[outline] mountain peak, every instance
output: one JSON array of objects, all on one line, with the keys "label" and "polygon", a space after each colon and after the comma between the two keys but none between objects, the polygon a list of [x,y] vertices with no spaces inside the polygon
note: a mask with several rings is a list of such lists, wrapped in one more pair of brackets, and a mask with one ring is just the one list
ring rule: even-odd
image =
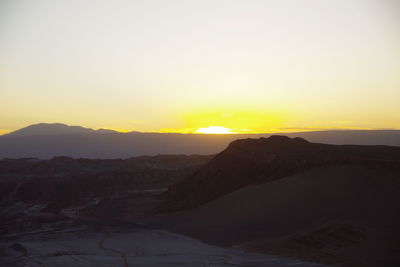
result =
[{"label": "mountain peak", "polygon": [[81,127],[82,126],[70,126],[65,124],[59,123],[40,123],[38,124],[34,124],[20,129],[10,133],[8,135],[18,136],[22,136],[45,135],[54,135],[65,134],[84,133],[88,133],[95,132],[93,129]]}]

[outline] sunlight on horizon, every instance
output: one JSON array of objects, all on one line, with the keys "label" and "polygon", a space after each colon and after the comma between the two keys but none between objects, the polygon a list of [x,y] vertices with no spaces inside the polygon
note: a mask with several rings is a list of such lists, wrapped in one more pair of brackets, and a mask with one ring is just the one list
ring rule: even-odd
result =
[{"label": "sunlight on horizon", "polygon": [[209,134],[234,134],[237,132],[232,132],[232,129],[227,128],[220,126],[209,126],[205,128],[199,128],[196,132],[196,133]]},{"label": "sunlight on horizon", "polygon": [[256,0],[204,1],[120,0],[72,1],[30,0],[3,0],[0,5],[0,130],[0,134],[41,122],[57,122],[94,128],[125,129],[129,131],[197,133],[198,129],[213,126],[223,127],[235,133],[252,133],[300,130],[366,128],[374,129],[391,128],[399,129],[400,70],[400,7],[395,0],[351,0],[329,1],[307,0],[269,1]]}]

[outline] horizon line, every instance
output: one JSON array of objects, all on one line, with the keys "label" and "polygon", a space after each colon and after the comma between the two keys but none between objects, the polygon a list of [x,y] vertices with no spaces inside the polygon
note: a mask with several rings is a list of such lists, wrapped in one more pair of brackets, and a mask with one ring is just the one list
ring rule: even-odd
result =
[{"label": "horizon line", "polygon": [[265,134],[280,134],[299,133],[310,132],[333,131],[396,131],[400,130],[400,128],[374,128],[352,127],[287,127],[270,129],[270,131],[261,132],[259,131],[253,131],[250,129],[245,129],[247,130],[242,132],[232,129],[227,130],[233,130],[232,132],[216,133],[211,133],[199,132],[199,131],[192,128],[188,129],[161,129],[157,131],[139,131],[135,130],[115,129],[110,128],[102,127],[96,129],[77,125],[70,125],[62,123],[36,123],[14,130],[4,129],[0,129],[0,136],[8,135],[25,128],[32,126],[43,124],[48,125],[52,125],[57,124],[64,125],[68,127],[81,127],[90,130],[97,131],[104,130],[108,130],[113,131],[117,133],[145,133],[152,134],[150,133],[169,134],[182,134],[205,135],[242,135]]}]

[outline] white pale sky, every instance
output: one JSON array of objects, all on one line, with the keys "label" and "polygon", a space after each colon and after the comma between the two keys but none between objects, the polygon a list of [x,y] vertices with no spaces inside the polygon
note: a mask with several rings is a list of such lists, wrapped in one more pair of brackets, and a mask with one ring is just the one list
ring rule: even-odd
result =
[{"label": "white pale sky", "polygon": [[226,127],[233,131],[268,132],[285,129],[366,128],[400,128],[400,1],[393,0],[141,0],[0,0],[0,134],[38,122],[58,122],[95,128],[105,127],[114,129],[148,131],[191,131],[210,126]]}]

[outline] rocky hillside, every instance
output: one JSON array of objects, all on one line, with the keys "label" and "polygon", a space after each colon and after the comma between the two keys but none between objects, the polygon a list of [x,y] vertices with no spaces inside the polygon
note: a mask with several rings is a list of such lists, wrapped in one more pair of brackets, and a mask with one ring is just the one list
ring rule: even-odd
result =
[{"label": "rocky hillside", "polygon": [[180,233],[225,246],[238,246],[243,248],[338,266],[358,267],[373,266],[400,267],[400,229],[400,147],[379,146],[331,145],[310,143],[300,138],[290,138],[283,136],[273,136],[269,138],[237,140],[231,143],[228,148],[216,156],[207,164],[181,182],[171,187],[167,194],[169,201],[163,208],[167,213],[166,228]]},{"label": "rocky hillside", "polygon": [[386,168],[400,170],[400,147],[378,146],[334,145],[311,143],[301,138],[290,138],[286,136],[272,136],[267,138],[235,140],[223,151],[216,156],[206,165],[202,167],[192,175],[170,188],[169,193],[170,198],[175,201],[176,209],[195,207],[245,186],[253,184],[268,182],[314,168],[333,164],[362,165],[372,168]]}]

